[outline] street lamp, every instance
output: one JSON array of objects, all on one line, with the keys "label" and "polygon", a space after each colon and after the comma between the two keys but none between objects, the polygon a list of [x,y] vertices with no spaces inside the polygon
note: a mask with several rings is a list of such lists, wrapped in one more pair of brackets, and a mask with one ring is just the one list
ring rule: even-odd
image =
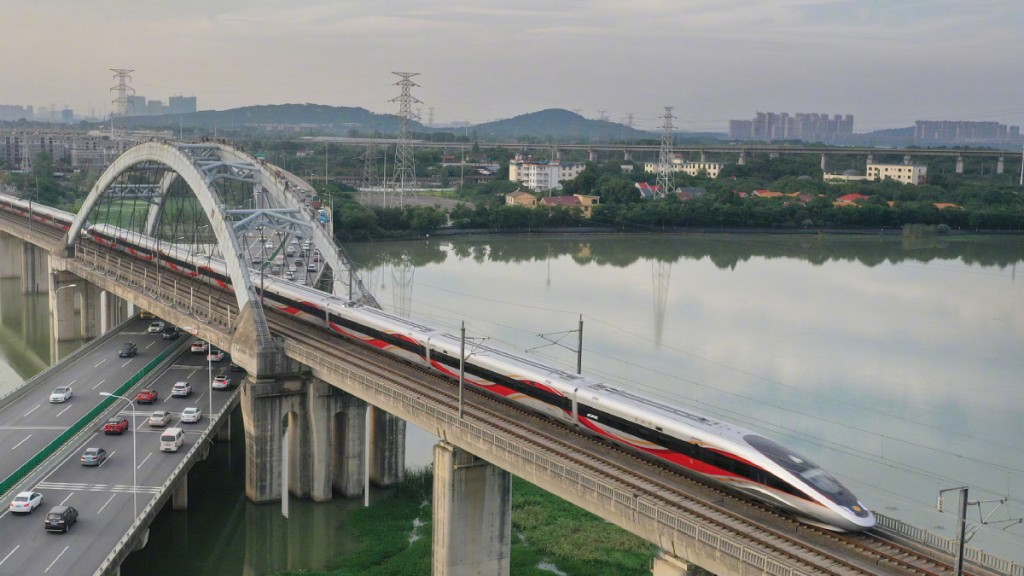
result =
[{"label": "street lamp", "polygon": [[[212,384],[213,380],[212,371],[212,359],[211,355],[213,351],[212,344],[209,338],[206,339],[207,346],[208,378],[209,413],[208,418],[213,418],[213,391]],[[198,337],[201,330],[197,327],[192,326],[188,327],[181,327],[190,333],[194,336]]]},{"label": "street lamp", "polygon": [[132,490],[133,498],[133,523],[138,520],[137,499],[137,454],[136,445],[137,425],[136,420],[137,412],[134,403],[131,399],[115,394],[107,392],[98,393],[102,396],[118,398],[127,402],[131,408],[132,414],[132,432],[133,454],[133,486]]}]

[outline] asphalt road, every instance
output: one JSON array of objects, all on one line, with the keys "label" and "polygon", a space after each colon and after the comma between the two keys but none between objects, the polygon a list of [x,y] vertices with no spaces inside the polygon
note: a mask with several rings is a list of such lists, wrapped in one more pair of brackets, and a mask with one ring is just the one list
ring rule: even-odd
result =
[{"label": "asphalt road", "polygon": [[[206,354],[190,354],[186,347],[184,354],[162,373],[149,377],[127,393],[132,398],[147,383],[160,394],[154,406],[143,405],[134,412],[122,401],[104,415],[92,433],[82,435],[53,462],[38,481],[16,489],[42,492],[44,503],[30,514],[11,514],[7,505],[17,492],[13,490],[5,495],[0,512],[0,576],[58,575],[63,576],[92,575],[134,521],[134,510],[142,511],[208,426],[210,400],[218,412],[232,395],[227,391],[210,391]],[[147,320],[132,325],[124,337],[111,340],[54,377],[75,379],[75,395],[69,403],[50,405],[47,399],[53,386],[41,385],[38,397],[22,399],[0,414],[4,435],[0,450],[5,466],[31,453],[26,444],[45,445],[46,441],[34,438],[43,418],[48,423],[43,428],[53,437],[102,400],[99,391],[113,391],[164,347],[181,342],[161,340],[159,335],[143,334]],[[163,429],[145,424],[152,410],[167,410],[174,416],[168,425],[185,429],[185,443],[177,453],[159,451],[159,437]],[[45,532],[42,521],[48,509],[61,504],[74,506],[80,512],[78,521],[67,534]],[[122,435],[104,435],[101,424],[113,413],[128,416],[130,429]],[[86,467],[80,464],[80,454],[88,447],[103,447],[110,455],[100,467]],[[122,342],[131,337],[139,346],[139,355],[127,364],[116,356]],[[204,411],[200,423],[180,424],[180,411],[191,405],[200,407]],[[176,381],[189,381],[194,387],[188,398],[171,398],[171,388]],[[214,375],[228,370],[228,357],[212,366]],[[236,386],[239,374],[228,373]],[[18,453],[18,458],[10,458],[10,452]],[[135,438],[135,453],[133,458],[133,434]],[[133,465],[137,479],[133,481]]]}]

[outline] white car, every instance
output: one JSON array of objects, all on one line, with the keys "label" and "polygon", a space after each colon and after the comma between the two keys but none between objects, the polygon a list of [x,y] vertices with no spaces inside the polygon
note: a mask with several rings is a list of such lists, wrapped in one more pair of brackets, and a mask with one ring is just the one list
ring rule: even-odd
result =
[{"label": "white car", "polygon": [[192,423],[199,422],[202,417],[202,411],[199,407],[191,406],[186,408],[181,412],[180,421],[183,423]]},{"label": "white car", "polygon": [[173,397],[186,397],[190,395],[192,391],[192,387],[190,383],[186,381],[179,381],[174,384],[172,388],[171,395]]},{"label": "white car", "polygon": [[222,374],[215,377],[212,382],[211,387],[214,389],[220,390],[227,389],[231,387],[231,379],[227,376]]},{"label": "white car", "polygon": [[152,427],[164,427],[171,421],[171,413],[161,410],[160,411],[156,411],[151,414],[148,420],[148,425]]},{"label": "white car", "polygon": [[165,328],[165,323],[160,321],[156,321],[151,323],[150,323],[147,329],[147,333],[158,333],[162,332]]},{"label": "white car", "polygon": [[54,403],[62,403],[70,399],[74,393],[70,386],[58,386],[51,394],[49,398],[49,402]]},{"label": "white car", "polygon": [[223,351],[214,349],[207,355],[207,360],[211,362],[219,362],[223,360],[226,354]]},{"label": "white car", "polygon": [[37,492],[24,491],[17,494],[10,504],[9,509],[12,513],[30,513],[43,502],[43,495]]}]

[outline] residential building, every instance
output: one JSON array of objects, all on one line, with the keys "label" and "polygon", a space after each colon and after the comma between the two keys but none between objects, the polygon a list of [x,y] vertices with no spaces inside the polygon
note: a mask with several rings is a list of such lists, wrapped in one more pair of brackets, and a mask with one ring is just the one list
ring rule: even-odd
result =
[{"label": "residential building", "polygon": [[197,110],[197,98],[194,96],[184,97],[186,96],[170,96],[168,100],[167,113],[172,114],[184,114],[195,113]]},{"label": "residential building", "polygon": [[548,192],[560,189],[562,182],[573,179],[579,175],[586,167],[585,163],[550,161],[534,161],[526,159],[521,155],[517,155],[509,164],[509,180],[518,182],[538,192]]},{"label": "residential building", "polygon": [[559,206],[580,211],[584,218],[591,218],[593,207],[599,205],[600,198],[597,196],[577,194],[570,196],[548,196],[540,199],[540,204],[549,208],[553,208]]},{"label": "residential building", "polygon": [[[672,163],[672,172],[681,172],[691,176],[697,176],[703,174],[707,177],[712,178],[717,178],[720,172],[725,165],[723,163],[703,161],[695,162],[688,162],[681,158],[673,158]],[[660,173],[660,162],[648,162],[643,165],[646,173]]]},{"label": "residential building", "polygon": [[518,189],[515,191],[505,195],[505,204],[511,206],[518,206],[535,207],[537,204],[537,198],[531,194]]},{"label": "residential building", "polygon": [[982,143],[994,143],[1019,142],[1021,138],[1020,126],[1009,126],[996,122],[964,121],[931,121],[919,120],[915,122],[914,142],[918,144]]},{"label": "residential building", "polygon": [[892,179],[905,184],[910,184],[915,185],[927,183],[927,165],[887,164],[867,163],[867,178],[871,180],[877,180]]},{"label": "residential building", "polygon": [[853,115],[832,115],[817,113],[797,113],[793,115],[786,113],[757,112],[753,120],[729,120],[729,138],[741,140],[797,140],[828,143],[840,141],[847,137],[852,136],[854,119]]}]

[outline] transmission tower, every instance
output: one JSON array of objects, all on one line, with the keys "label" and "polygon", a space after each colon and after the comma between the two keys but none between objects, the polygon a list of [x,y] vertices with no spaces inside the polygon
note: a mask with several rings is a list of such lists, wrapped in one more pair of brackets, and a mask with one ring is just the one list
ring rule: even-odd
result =
[{"label": "transmission tower", "polygon": [[134,94],[134,89],[128,86],[128,82],[131,78],[130,74],[135,70],[125,69],[110,69],[114,73],[114,79],[118,82],[117,86],[110,88],[110,92],[116,92],[117,96],[112,102],[114,108],[111,117],[111,132],[112,136],[123,136],[125,131],[125,119],[129,113],[129,96]]},{"label": "transmission tower", "polygon": [[381,184],[381,179],[377,170],[377,144],[372,140],[368,141],[362,158],[363,162],[363,168],[361,182],[361,191],[360,195],[363,205],[368,204],[375,192],[379,191]]},{"label": "transmission tower", "polygon": [[665,107],[662,139],[660,148],[659,159],[659,169],[656,183],[659,188],[658,196],[662,197],[668,194],[674,186],[673,145],[673,133],[674,129],[673,122],[672,107]]},{"label": "transmission tower", "polygon": [[393,194],[391,200],[392,205],[403,206],[405,193],[407,189],[415,195],[415,166],[414,151],[409,144],[410,126],[411,122],[418,119],[418,115],[413,112],[412,105],[421,102],[411,95],[411,88],[418,86],[410,79],[420,73],[396,72],[391,72],[402,79],[394,84],[400,86],[401,90],[400,96],[389,101],[399,103],[399,111],[400,125],[396,150],[392,183]]}]

